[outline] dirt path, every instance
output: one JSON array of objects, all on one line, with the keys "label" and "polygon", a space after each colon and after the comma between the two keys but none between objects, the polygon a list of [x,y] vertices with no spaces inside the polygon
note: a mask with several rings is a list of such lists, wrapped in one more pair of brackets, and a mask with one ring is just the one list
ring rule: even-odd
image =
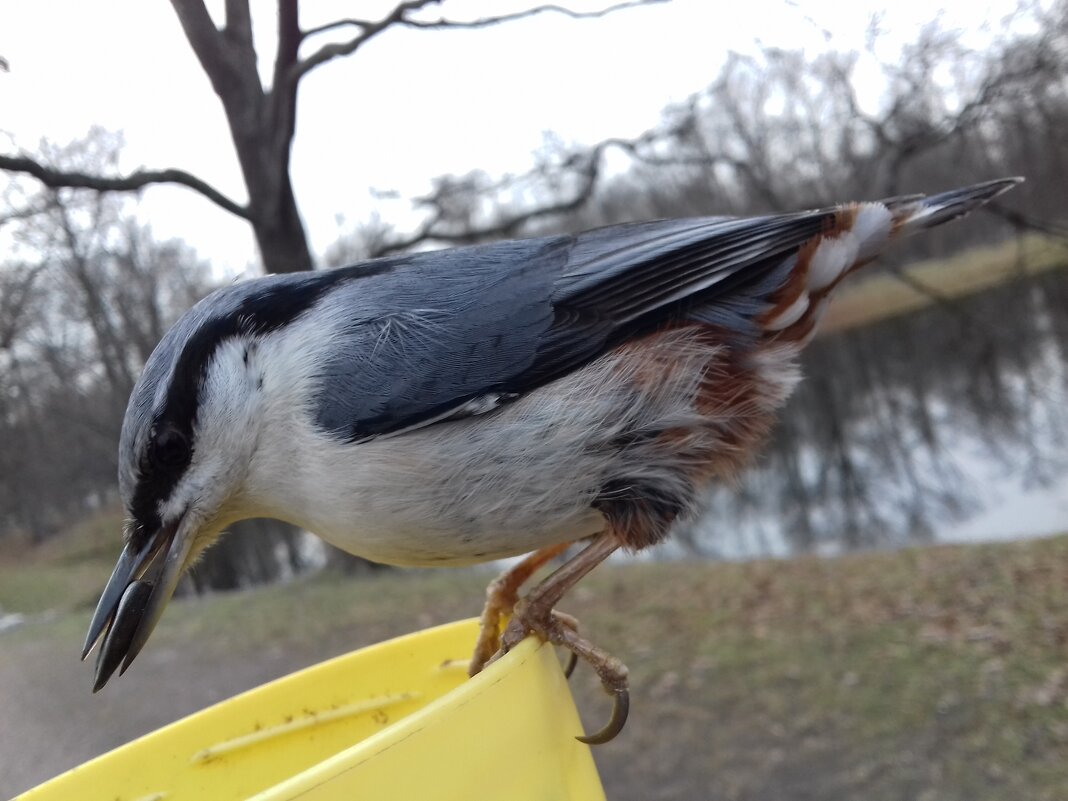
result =
[{"label": "dirt path", "polygon": [[203,663],[193,649],[147,650],[142,656],[143,664],[95,696],[90,691],[92,668],[77,661],[76,641],[60,644],[51,639],[0,644],[0,717],[5,722],[0,728],[0,798],[8,798],[86,760],[217,701],[302,666],[309,658],[307,654],[287,654],[282,651],[233,654],[224,659]]}]

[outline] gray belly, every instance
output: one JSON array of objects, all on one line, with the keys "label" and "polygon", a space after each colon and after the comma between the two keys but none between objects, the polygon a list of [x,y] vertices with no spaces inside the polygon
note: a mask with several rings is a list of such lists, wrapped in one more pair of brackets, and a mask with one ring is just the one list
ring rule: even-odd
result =
[{"label": "gray belly", "polygon": [[358,531],[323,534],[323,538],[335,546],[375,562],[401,566],[462,566],[522,555],[553,544],[575,541],[602,531],[605,525],[603,517],[593,509],[588,514],[576,519],[562,521],[556,526],[534,525],[524,528],[506,525],[490,530],[483,526],[456,528],[432,523],[414,529],[400,523],[377,531],[362,526]]},{"label": "gray belly", "polygon": [[580,539],[604,530],[605,518],[591,505],[619,453],[614,449],[597,448],[590,442],[598,433],[592,421],[544,420],[519,404],[495,414],[441,425],[351,447],[358,458],[355,474],[336,481],[333,489],[319,480],[318,487],[330,491],[304,525],[339,548],[372,560],[399,565],[470,564],[522,554],[545,546]]}]

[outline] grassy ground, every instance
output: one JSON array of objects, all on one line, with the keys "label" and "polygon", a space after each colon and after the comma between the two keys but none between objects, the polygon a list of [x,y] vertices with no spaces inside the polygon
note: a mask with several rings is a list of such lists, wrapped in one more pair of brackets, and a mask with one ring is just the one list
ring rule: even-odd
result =
[{"label": "grassy ground", "polygon": [[[1068,537],[1005,545],[929,548],[828,560],[765,561],[741,565],[682,564],[608,565],[578,587],[564,607],[580,616],[590,636],[629,662],[634,698],[630,723],[620,739],[594,751],[610,799],[1003,799],[1062,799],[1068,782]],[[327,575],[277,588],[175,602],[135,667],[98,697],[89,695],[90,669],[75,658],[89,616],[81,567],[72,564],[67,552],[0,568],[5,609],[41,609],[43,595],[59,603],[58,613],[0,635],[0,685],[4,722],[0,730],[0,798],[125,740],[241,689],[350,648],[429,625],[477,613],[486,576],[476,571],[399,572],[351,580]],[[599,725],[609,706],[588,671],[579,670],[572,685],[589,727]],[[87,550],[97,589],[110,567]],[[46,594],[34,589],[38,573],[53,584]],[[79,578],[65,583],[56,578],[67,569]]]},{"label": "grassy ground", "polygon": [[121,512],[114,510],[91,516],[33,550],[27,547],[11,550],[10,537],[3,540],[8,550],[0,552],[0,613],[15,612],[32,615],[69,610],[95,603],[102,586],[101,581],[106,579],[118,554],[122,517]]}]

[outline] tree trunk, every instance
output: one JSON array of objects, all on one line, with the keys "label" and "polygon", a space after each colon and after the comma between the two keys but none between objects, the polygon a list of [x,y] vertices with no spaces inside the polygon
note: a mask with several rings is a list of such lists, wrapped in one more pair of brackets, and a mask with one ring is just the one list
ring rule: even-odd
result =
[{"label": "tree trunk", "polygon": [[[266,199],[254,199],[251,204],[253,215],[253,229],[265,270],[269,273],[283,273],[314,269],[314,265],[303,224],[298,211],[290,180],[287,172],[282,174],[280,184],[273,187],[273,196]],[[250,186],[250,197],[254,197]]]},{"label": "tree trunk", "polygon": [[297,78],[291,75],[301,41],[296,0],[279,2],[279,43],[272,88],[265,90],[257,70],[257,57],[253,40],[248,0],[234,0],[226,4],[226,21],[222,30],[216,27],[202,0],[171,0],[188,39],[223,106],[248,193],[249,217],[265,269],[272,274],[312,269],[314,265],[289,174],[290,150],[295,129]]}]

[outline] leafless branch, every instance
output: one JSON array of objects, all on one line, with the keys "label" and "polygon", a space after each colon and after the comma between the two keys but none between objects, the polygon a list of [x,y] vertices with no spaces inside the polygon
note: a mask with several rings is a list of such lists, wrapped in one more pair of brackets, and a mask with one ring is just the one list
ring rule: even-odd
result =
[{"label": "leafless branch", "polygon": [[691,154],[676,147],[676,129],[670,127],[648,131],[632,139],[616,137],[603,140],[595,145],[569,154],[554,164],[544,164],[521,176],[512,176],[473,187],[462,187],[460,191],[473,198],[487,198],[503,195],[527,182],[533,181],[551,184],[570,179],[577,184],[561,197],[554,191],[552,200],[522,209],[501,212],[497,219],[483,225],[472,225],[457,221],[447,210],[457,194],[457,183],[443,182],[430,194],[415,200],[416,205],[427,210],[428,216],[416,231],[407,236],[382,242],[370,252],[372,256],[380,256],[428,243],[459,245],[519,235],[534,222],[571,213],[581,208],[593,198],[600,179],[604,154],[611,149],[622,151],[635,162],[658,168],[689,167],[713,167],[722,163],[743,171],[749,166],[726,155],[705,153]]},{"label": "leafless branch", "polygon": [[42,213],[43,209],[38,206],[30,205],[22,208],[10,210],[0,215],[0,227],[8,223],[30,219]]},{"label": "leafless branch", "polygon": [[125,176],[106,177],[52,169],[27,157],[0,155],[0,169],[31,175],[50,188],[70,187],[91,189],[102,192],[136,191],[150,184],[171,183],[185,186],[196,191],[227,211],[245,219],[251,219],[248,208],[232,200],[201,179],[183,170],[177,169],[151,170],[138,170]]},{"label": "leafless branch", "polygon": [[404,21],[407,14],[421,9],[433,3],[441,2],[441,0],[410,0],[399,4],[385,17],[377,21],[355,22],[361,29],[360,34],[345,42],[327,44],[308,57],[293,65],[293,81],[298,80],[313,69],[338,57],[350,55],[363,45],[387,29]]},{"label": "leafless branch", "polygon": [[33,284],[37,277],[46,268],[46,262],[26,268],[19,274],[6,273],[3,282],[4,293],[0,293],[0,351],[9,350],[19,329],[21,318],[29,303]]},{"label": "leafless branch", "polygon": [[375,23],[367,20],[352,18],[344,18],[335,21],[301,31],[301,37],[305,39],[326,32],[344,27],[356,27],[364,29]]},{"label": "leafless branch", "polygon": [[226,21],[225,32],[228,37],[238,40],[244,45],[251,47],[252,39],[252,25],[251,14],[248,0],[225,0],[225,11]]},{"label": "leafless branch", "polygon": [[[406,237],[385,242],[374,249],[371,256],[380,256],[408,249],[427,242],[455,245],[467,244],[518,235],[523,228],[540,219],[568,214],[582,207],[593,197],[601,171],[602,156],[605,150],[620,143],[633,144],[627,140],[608,140],[597,145],[587,153],[575,154],[560,167],[561,174],[574,175],[579,185],[568,196],[515,212],[506,213],[490,223],[480,226],[451,226],[445,209],[448,200],[449,186],[441,187],[436,192],[417,200],[418,204],[431,209],[430,215],[417,231]],[[506,189],[509,181],[494,184],[497,190]]]},{"label": "leafless branch", "polygon": [[296,119],[296,102],[298,83],[292,72],[294,66],[298,61],[298,55],[302,36],[299,26],[299,15],[298,0],[278,0],[278,47],[275,59],[272,87],[270,95],[271,115],[281,136],[276,137],[276,147],[285,150],[278,156],[285,162],[288,158],[288,151],[295,131]]},{"label": "leafless branch", "polygon": [[995,203],[987,205],[986,210],[993,214],[1002,218],[1018,229],[1027,230],[1063,239],[1068,240],[1068,227],[1052,222],[1036,218]]},{"label": "leafless branch", "polygon": [[203,69],[211,81],[216,93],[222,96],[226,88],[233,85],[232,67],[223,35],[214,24],[202,0],[170,0],[189,42]]},{"label": "leafless branch", "polygon": [[585,19],[600,18],[616,12],[636,7],[670,2],[670,0],[631,0],[627,2],[622,2],[594,11],[582,12],[554,4],[543,5],[512,13],[469,20],[453,20],[442,18],[435,20],[422,20],[404,19],[399,23],[407,27],[425,29],[479,29],[549,13],[558,14],[574,19]]},{"label": "leafless branch", "polygon": [[298,79],[316,67],[336,57],[350,55],[367,42],[390,27],[398,26],[426,30],[457,29],[481,29],[548,13],[559,14],[576,20],[598,18],[635,7],[665,3],[671,0],[628,0],[593,11],[578,11],[556,4],[548,4],[532,7],[521,11],[469,20],[453,20],[442,17],[435,20],[414,19],[409,14],[441,0],[413,0],[397,5],[390,14],[378,21],[350,18],[342,19],[315,27],[302,32],[302,38],[345,27],[356,27],[360,32],[346,42],[328,44],[295,66],[295,77]]}]

